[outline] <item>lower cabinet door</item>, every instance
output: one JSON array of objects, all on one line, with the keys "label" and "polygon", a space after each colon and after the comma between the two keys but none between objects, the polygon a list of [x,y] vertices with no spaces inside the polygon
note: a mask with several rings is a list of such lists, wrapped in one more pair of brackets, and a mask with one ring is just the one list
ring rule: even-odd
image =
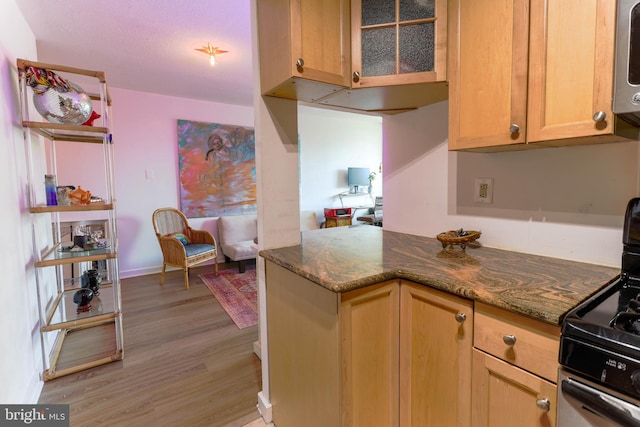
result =
[{"label": "lower cabinet door", "polygon": [[458,427],[470,426],[471,376],[471,363],[473,328],[473,302],[468,300],[424,286],[401,281],[400,357],[400,426],[405,427],[446,426]]},{"label": "lower cabinet door", "polygon": [[539,377],[481,351],[473,349],[472,410],[473,427],[530,427],[538,426],[551,427],[556,425],[557,401],[556,397],[557,389],[556,385]]},{"label": "lower cabinet door", "polygon": [[360,426],[364,427],[381,426],[398,427],[398,379],[399,281],[395,280],[344,293],[341,302],[342,358],[342,385],[343,401],[342,416],[343,426]]}]

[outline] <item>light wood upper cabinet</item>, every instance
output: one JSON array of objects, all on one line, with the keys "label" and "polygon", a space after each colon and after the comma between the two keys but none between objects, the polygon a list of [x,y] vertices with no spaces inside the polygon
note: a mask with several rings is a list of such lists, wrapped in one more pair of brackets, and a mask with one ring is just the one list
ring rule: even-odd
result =
[{"label": "light wood upper cabinet", "polygon": [[428,0],[419,2],[403,0],[351,0],[351,47],[352,67],[350,89],[337,92],[319,101],[320,104],[370,112],[379,112],[385,114],[396,114],[445,100],[448,96],[448,86],[446,82],[447,32],[447,0]]},{"label": "light wood upper cabinet", "polygon": [[447,0],[428,0],[419,2],[402,0],[351,0],[352,54],[352,88],[444,81],[446,80]]},{"label": "light wood upper cabinet", "polygon": [[[527,140],[534,142],[613,134],[614,124],[612,111],[615,29],[615,2],[608,0],[531,0],[529,67],[529,84]],[[601,121],[593,120],[596,113],[603,113],[606,117]]]},{"label": "light wood upper cabinet", "polygon": [[[259,0],[257,4],[258,36],[260,60],[261,94],[354,110],[392,114],[402,112],[447,99],[448,91],[446,80],[447,18],[447,0],[428,0],[421,2],[402,0],[353,0]],[[389,11],[383,19],[377,15],[380,10]],[[351,10],[357,11],[357,17],[351,18]],[[354,80],[352,71],[361,76]]]},{"label": "light wood upper cabinet", "polygon": [[449,0],[449,148],[453,150],[499,151],[549,145],[565,145],[620,141],[624,139],[615,134],[617,124],[611,111],[615,17],[615,2],[607,0]]},{"label": "light wood upper cabinet", "polygon": [[456,296],[421,285],[401,281],[400,348],[400,425],[404,427],[441,426],[470,426],[471,418],[471,364],[473,329],[473,302]]},{"label": "light wood upper cabinet", "polygon": [[320,1],[300,0],[261,0],[257,2],[258,37],[260,60],[261,94],[311,102],[350,86],[350,39],[349,0],[324,0]]}]

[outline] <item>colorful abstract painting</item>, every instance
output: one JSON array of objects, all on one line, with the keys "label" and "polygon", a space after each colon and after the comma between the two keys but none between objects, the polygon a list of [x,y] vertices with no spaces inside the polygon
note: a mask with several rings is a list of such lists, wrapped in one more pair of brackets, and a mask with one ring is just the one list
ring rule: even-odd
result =
[{"label": "colorful abstract painting", "polygon": [[256,199],[255,166],[255,141],[253,128],[200,122],[178,119],[177,124],[181,209],[188,218],[213,217],[253,213],[257,212]]}]

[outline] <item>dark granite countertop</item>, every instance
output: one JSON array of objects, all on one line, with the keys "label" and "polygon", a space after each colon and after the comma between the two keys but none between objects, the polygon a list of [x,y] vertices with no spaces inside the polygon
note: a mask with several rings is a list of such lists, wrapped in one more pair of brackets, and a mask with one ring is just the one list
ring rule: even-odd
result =
[{"label": "dark granite countertop", "polygon": [[365,225],[359,226],[330,228],[303,232],[301,245],[259,251],[259,255],[334,292],[343,292],[392,279],[405,279],[485,303],[558,326],[564,315],[579,303],[603,287],[619,274],[619,269],[615,268],[483,247],[480,240],[466,248],[466,252],[444,250],[437,239],[388,231],[378,227]]}]

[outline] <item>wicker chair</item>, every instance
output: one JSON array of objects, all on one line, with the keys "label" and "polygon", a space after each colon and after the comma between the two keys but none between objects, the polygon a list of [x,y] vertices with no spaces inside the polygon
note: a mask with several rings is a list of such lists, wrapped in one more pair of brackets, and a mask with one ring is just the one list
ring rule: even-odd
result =
[{"label": "wicker chair", "polygon": [[177,209],[171,208],[158,208],[152,215],[153,226],[163,255],[163,265],[160,280],[162,286],[166,265],[183,268],[184,272],[185,289],[189,289],[189,267],[214,259],[215,273],[218,276],[217,251],[216,240],[210,232],[203,230],[196,230],[191,228],[185,215]]}]

